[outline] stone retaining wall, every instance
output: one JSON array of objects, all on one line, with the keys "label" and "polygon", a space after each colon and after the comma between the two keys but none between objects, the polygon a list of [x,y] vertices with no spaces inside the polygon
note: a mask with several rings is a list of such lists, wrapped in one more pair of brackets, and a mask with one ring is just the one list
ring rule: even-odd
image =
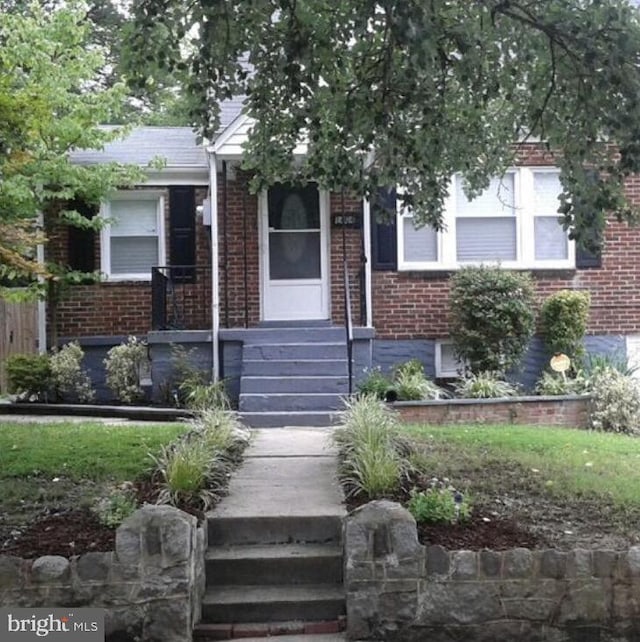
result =
[{"label": "stone retaining wall", "polygon": [[424,547],[418,543],[415,519],[397,503],[377,500],[353,512],[345,521],[345,583],[347,594],[347,632],[350,639],[377,639],[428,642],[493,642],[497,640],[572,642],[640,640],[640,546],[623,552],[578,550],[568,551],[515,549],[502,552],[448,551],[439,546]]},{"label": "stone retaining wall", "polygon": [[148,505],[138,510],[117,529],[115,551],[87,553],[70,559],[57,556],[45,556],[32,561],[0,554],[0,607],[96,607],[105,609],[106,640],[135,640],[177,642],[190,641],[194,624],[200,619],[201,602],[205,587],[204,555],[207,545],[206,527],[198,527],[196,518],[172,507]]},{"label": "stone retaining wall", "polygon": [[487,424],[502,423],[529,425],[541,425],[586,428],[588,424],[590,398],[586,396],[530,396],[496,399],[458,399],[421,402],[396,402],[394,406],[403,421],[436,425],[466,423],[483,423]]}]

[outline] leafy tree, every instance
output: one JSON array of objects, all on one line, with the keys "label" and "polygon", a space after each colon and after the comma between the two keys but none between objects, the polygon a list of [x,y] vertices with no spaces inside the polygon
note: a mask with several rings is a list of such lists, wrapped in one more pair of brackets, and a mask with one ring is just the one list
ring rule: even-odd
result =
[{"label": "leafy tree", "polygon": [[[31,294],[52,296],[53,303],[61,286],[87,277],[53,262],[41,264],[37,261],[35,250],[37,244],[46,241],[46,233],[60,224],[98,230],[101,220],[85,218],[74,203],[82,202],[96,205],[115,189],[143,178],[140,169],[114,164],[84,166],[71,164],[69,150],[86,148],[99,149],[107,142],[121,135],[122,131],[101,129],[98,124],[110,122],[119,115],[126,98],[126,90],[121,82],[106,88],[98,81],[104,62],[103,51],[96,46],[89,46],[90,27],[86,20],[86,5],[80,2],[67,2],[63,8],[48,10],[36,4],[29,5],[28,10],[0,13],[0,278],[5,285],[30,283]],[[44,225],[37,220],[42,212]]]},{"label": "leafy tree", "polygon": [[[473,196],[515,161],[514,141],[541,139],[556,158],[564,188],[559,210],[572,235],[592,245],[607,211],[630,223],[639,220],[639,211],[623,194],[623,179],[640,169],[640,25],[638,11],[628,0],[450,0],[444,3],[407,0],[193,0],[141,0],[133,5],[138,27],[132,35],[131,47],[143,64],[137,82],[147,83],[150,59],[161,72],[187,69],[190,93],[194,98],[191,117],[207,135],[216,131],[219,101],[234,95],[248,95],[248,111],[257,119],[248,148],[248,167],[255,171],[254,189],[286,176],[302,179],[312,177],[327,188],[347,188],[368,196],[379,186],[396,185],[419,221],[441,227],[444,200],[452,173],[461,171]],[[292,151],[303,133],[309,137],[309,153],[302,165],[292,164]]]}]

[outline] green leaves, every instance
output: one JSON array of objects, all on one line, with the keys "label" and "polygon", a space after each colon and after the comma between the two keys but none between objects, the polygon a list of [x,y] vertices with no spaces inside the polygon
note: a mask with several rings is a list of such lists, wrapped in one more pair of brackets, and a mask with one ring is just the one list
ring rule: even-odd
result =
[{"label": "green leaves", "polygon": [[450,332],[457,354],[461,360],[467,362],[472,372],[495,371],[503,373],[519,364],[535,329],[534,288],[530,275],[491,267],[481,266],[463,268],[451,278],[450,308],[451,312]]},{"label": "green leaves", "polygon": [[[278,180],[315,180],[323,187],[370,195],[379,186],[397,185],[402,198],[412,207],[417,220],[439,227],[450,175],[460,171],[474,192],[515,162],[514,141],[539,137],[557,156],[567,193],[562,218],[574,237],[582,239],[592,225],[601,230],[605,215],[612,213],[622,220],[635,221],[639,211],[623,196],[623,179],[640,166],[639,133],[633,123],[640,122],[640,23],[637,9],[626,0],[491,0],[434,2],[322,0],[292,2],[221,0],[217,1],[145,0],[134,4],[137,28],[131,35],[146,78],[149,74],[149,60],[167,70],[186,65],[192,120],[210,137],[218,130],[218,102],[233,95],[247,95],[247,109],[257,122],[248,145],[246,166],[255,173],[254,190]],[[308,140],[308,153],[303,161],[293,164],[293,150],[302,139]],[[599,179],[589,187],[585,165],[595,172]],[[606,141],[620,145],[621,156]]]}]

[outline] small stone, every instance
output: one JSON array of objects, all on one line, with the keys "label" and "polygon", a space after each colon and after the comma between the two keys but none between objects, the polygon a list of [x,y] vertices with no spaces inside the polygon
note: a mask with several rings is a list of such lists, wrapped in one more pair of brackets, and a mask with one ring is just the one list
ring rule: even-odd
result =
[{"label": "small stone", "polygon": [[566,573],[567,577],[576,578],[580,578],[591,577],[592,572],[591,567],[591,551],[583,549],[576,549],[568,553],[567,560],[567,566]]},{"label": "small stone", "polygon": [[111,563],[112,554],[108,552],[107,553],[97,552],[91,552],[83,555],[78,558],[76,568],[79,579],[85,581],[105,581],[108,576]]},{"label": "small stone", "polygon": [[0,589],[8,588],[8,589],[21,587],[24,582],[24,578],[22,570],[23,566],[23,560],[18,557],[6,555],[0,555]]},{"label": "small stone", "polygon": [[628,571],[631,576],[640,576],[640,546],[632,546],[628,551],[626,556],[626,560]]},{"label": "small stone", "polygon": [[566,572],[566,562],[567,564],[566,554],[555,550],[547,550],[542,552],[540,563],[540,575],[547,578],[560,579],[564,577]]},{"label": "small stone", "polygon": [[521,548],[517,548],[504,552],[504,577],[509,578],[521,578],[530,576],[532,572],[533,555],[529,549]]},{"label": "small stone", "polygon": [[450,561],[449,554],[445,548],[439,545],[432,545],[427,548],[426,561],[426,565],[427,575],[447,575],[450,567]]},{"label": "small stone", "polygon": [[69,560],[61,556],[44,556],[35,560],[32,567],[32,577],[33,581],[39,583],[52,582],[65,582],[69,579],[70,565]]},{"label": "small stone", "polygon": [[609,550],[597,550],[593,552],[593,569],[595,577],[610,577],[613,575],[617,562],[617,555],[615,551]]},{"label": "small stone", "polygon": [[476,553],[472,551],[463,551],[465,550],[452,553],[451,562],[451,577],[454,579],[476,579],[478,563]]},{"label": "small stone", "polygon": [[489,577],[495,577],[499,576],[500,572],[502,557],[499,553],[491,550],[483,550],[480,554],[480,567],[484,576]]}]

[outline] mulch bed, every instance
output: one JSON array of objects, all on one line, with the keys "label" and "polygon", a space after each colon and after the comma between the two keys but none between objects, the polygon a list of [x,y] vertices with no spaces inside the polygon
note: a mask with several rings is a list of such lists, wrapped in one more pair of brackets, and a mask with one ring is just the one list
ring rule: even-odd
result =
[{"label": "mulch bed", "polygon": [[82,554],[88,552],[101,552],[114,550],[115,544],[115,529],[104,526],[89,510],[70,510],[49,515],[31,525],[14,540],[1,549],[0,553],[18,556],[26,559],[39,557],[45,555],[60,555],[66,557]]}]

